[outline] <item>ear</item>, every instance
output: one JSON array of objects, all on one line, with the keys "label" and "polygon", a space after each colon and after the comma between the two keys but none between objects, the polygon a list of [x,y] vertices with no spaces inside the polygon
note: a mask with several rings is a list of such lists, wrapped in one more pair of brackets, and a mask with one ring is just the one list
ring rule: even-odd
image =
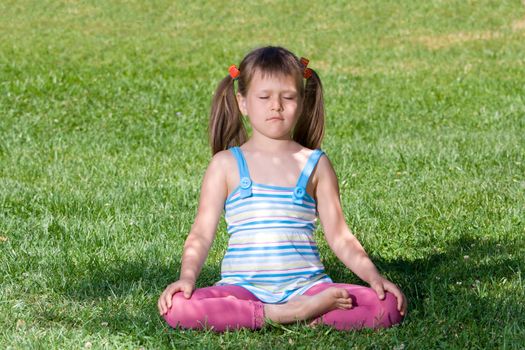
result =
[{"label": "ear", "polygon": [[246,97],[244,97],[238,92],[237,91],[236,97],[239,109],[243,115],[244,116],[245,116],[249,113],[247,113],[246,101]]}]

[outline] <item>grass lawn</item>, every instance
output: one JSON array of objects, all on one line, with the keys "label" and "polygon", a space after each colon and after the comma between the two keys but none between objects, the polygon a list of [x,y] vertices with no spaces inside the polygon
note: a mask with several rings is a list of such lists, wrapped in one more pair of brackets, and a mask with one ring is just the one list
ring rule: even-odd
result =
[{"label": "grass lawn", "polygon": [[[329,3],[308,1],[183,2],[179,1],[4,1],[0,2],[0,349],[110,349],[217,348],[314,349],[318,348],[439,349],[523,349],[525,345],[525,285],[522,274],[525,269],[525,3],[515,0],[346,1]],[[156,301],[163,288],[178,277],[181,249],[195,215],[201,179],[211,155],[207,142],[207,123],[211,94],[231,63],[238,64],[247,51],[266,44],[282,45],[310,59],[310,66],[319,72],[325,86],[327,129],[323,147],[337,170],[346,220],[383,273],[402,287],[409,299],[409,315],[401,326],[379,331],[338,332],[326,327],[268,325],[262,330],[223,333],[170,330],[157,314]],[[221,259],[228,239],[223,221],[197,286],[208,286],[219,279]],[[320,227],[316,233],[327,272],[336,281],[360,283],[329,251]]]}]

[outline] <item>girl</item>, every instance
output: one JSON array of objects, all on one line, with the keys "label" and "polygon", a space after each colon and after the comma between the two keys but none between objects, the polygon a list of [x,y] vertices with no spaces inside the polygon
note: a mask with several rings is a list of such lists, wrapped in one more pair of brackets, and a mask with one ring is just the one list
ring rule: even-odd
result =
[{"label": "girl", "polygon": [[[324,108],[321,82],[316,72],[307,67],[308,61],[281,47],[264,47],[250,52],[241,63],[239,69],[231,65],[229,75],[221,81],[214,96],[211,110],[210,135],[213,157],[204,177],[197,216],[185,243],[179,280],[169,285],[159,298],[158,309],[170,326],[195,329],[210,327],[216,331],[245,327],[253,329],[262,328],[266,319],[284,324],[307,320],[313,324],[322,323],[340,330],[386,327],[399,323],[406,312],[406,299],[398,287],[380,275],[360,244],[346,225],[340,202],[337,178],[329,160],[319,148],[324,132]],[[194,290],[195,284],[212,242],[223,209],[230,237],[228,248],[222,262],[221,279],[215,286]],[[327,242],[338,258],[371,287],[334,283],[324,271],[313,235],[317,215],[321,221]],[[248,139],[242,117],[247,115],[252,129],[252,134]],[[233,91],[235,79],[238,83],[238,92]]]}]

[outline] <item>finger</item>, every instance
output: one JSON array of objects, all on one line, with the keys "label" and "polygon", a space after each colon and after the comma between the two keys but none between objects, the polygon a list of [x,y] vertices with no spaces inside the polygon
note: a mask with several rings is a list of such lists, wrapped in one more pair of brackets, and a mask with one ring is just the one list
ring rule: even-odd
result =
[{"label": "finger", "polygon": [[171,292],[171,291],[167,293],[166,294],[164,299],[165,301],[165,307],[166,307],[165,311],[166,311],[172,307],[172,303],[173,295],[176,294]]},{"label": "finger", "polygon": [[161,310],[162,314],[166,314],[167,310],[169,309],[168,304],[168,302],[166,296],[166,292],[164,292],[161,296],[160,300]]},{"label": "finger", "polygon": [[384,289],[383,285],[380,283],[376,283],[378,284],[374,284],[371,286],[373,290],[377,293],[379,299],[382,300],[383,300],[385,296]]},{"label": "finger", "polygon": [[166,289],[164,293],[166,294],[164,300],[165,298],[165,302],[167,309],[168,309],[172,307],[172,299],[174,294],[182,290],[181,289],[179,286],[171,286]]},{"label": "finger", "polygon": [[162,299],[160,296],[159,299],[157,302],[158,310],[159,310],[159,314],[161,315],[163,314],[163,310],[161,305],[161,301]]},{"label": "finger", "polygon": [[403,311],[404,300],[404,296],[402,292],[398,289],[397,288],[392,291],[397,300],[397,308],[400,313],[404,312]]},{"label": "finger", "polygon": [[391,283],[386,283],[385,285],[385,289],[386,291],[391,293],[396,297],[397,303],[397,310],[400,311],[402,310],[404,296],[400,289],[395,285]]},{"label": "finger", "polygon": [[406,315],[407,311],[407,309],[408,305],[406,297],[403,293],[403,300],[401,313],[404,317]]},{"label": "finger", "polygon": [[188,299],[191,297],[192,292],[192,288],[188,286],[184,288],[184,296],[187,300]]},{"label": "finger", "polygon": [[397,297],[398,310],[400,313],[400,314],[404,316],[406,314],[407,306],[407,301],[405,295],[400,291],[399,290],[397,294],[393,294]]},{"label": "finger", "polygon": [[172,304],[172,293],[167,293],[165,296],[164,301],[165,299],[165,304],[167,309],[171,308]]},{"label": "finger", "polygon": [[167,292],[165,290],[162,296],[162,310],[163,314],[167,314],[166,313],[171,306],[171,302],[168,297],[169,293],[165,293]]},{"label": "finger", "polygon": [[404,297],[405,296],[401,296],[400,300],[399,298],[398,301],[398,310],[399,312],[403,317],[406,313],[406,301]]},{"label": "finger", "polygon": [[398,311],[402,311],[403,301],[403,296],[401,292],[397,289],[393,289],[388,292],[390,292],[396,297],[397,303],[397,309]]},{"label": "finger", "polygon": [[158,302],[159,311],[161,312],[161,315],[164,311],[164,291],[160,296]]}]

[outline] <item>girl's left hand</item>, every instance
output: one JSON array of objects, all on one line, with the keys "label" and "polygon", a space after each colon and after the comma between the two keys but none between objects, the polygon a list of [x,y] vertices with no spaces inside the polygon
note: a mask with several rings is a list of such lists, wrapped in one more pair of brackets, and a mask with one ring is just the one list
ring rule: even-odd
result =
[{"label": "girl's left hand", "polygon": [[370,287],[375,290],[380,300],[383,300],[385,297],[385,292],[389,292],[393,294],[397,299],[397,309],[403,317],[406,315],[407,307],[407,301],[405,296],[401,290],[393,283],[381,276],[377,277],[379,278],[374,279],[369,282]]}]

